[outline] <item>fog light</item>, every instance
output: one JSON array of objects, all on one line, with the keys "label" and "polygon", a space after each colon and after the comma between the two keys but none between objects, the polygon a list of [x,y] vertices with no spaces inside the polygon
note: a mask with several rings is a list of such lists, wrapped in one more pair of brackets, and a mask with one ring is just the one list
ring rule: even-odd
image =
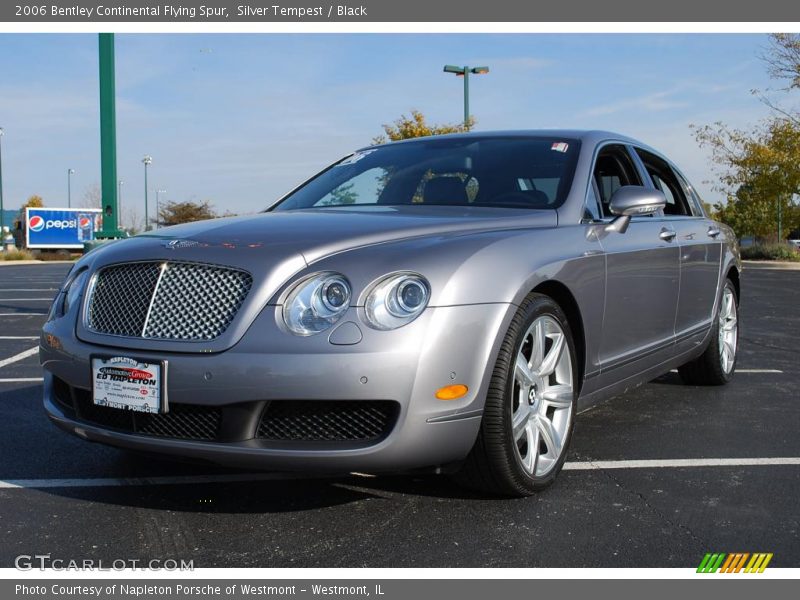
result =
[{"label": "fog light", "polygon": [[443,387],[436,391],[435,396],[437,399],[444,400],[454,400],[462,397],[468,393],[468,386],[461,384],[456,384]]},{"label": "fog light", "polygon": [[45,340],[48,346],[54,349],[58,350],[62,350],[62,344],[59,338],[53,335],[48,333],[49,334],[45,334]]}]

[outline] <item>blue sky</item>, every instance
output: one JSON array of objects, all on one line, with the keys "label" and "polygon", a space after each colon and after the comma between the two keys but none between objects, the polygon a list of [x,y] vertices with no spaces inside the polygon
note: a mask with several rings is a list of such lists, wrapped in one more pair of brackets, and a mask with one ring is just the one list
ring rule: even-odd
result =
[{"label": "blue sky", "polygon": [[[764,35],[468,34],[174,34],[116,36],[117,76],[118,170],[125,209],[143,214],[143,154],[154,156],[150,171],[151,211],[156,187],[164,189],[169,200],[210,200],[219,211],[252,212],[260,209],[321,168],[381,133],[381,125],[416,107],[435,122],[458,122],[462,116],[462,80],[441,72],[444,64],[490,65],[491,74],[471,79],[471,108],[481,130],[552,127],[610,129],[642,139],[672,157],[710,202],[721,198],[704,181],[712,178],[707,153],[697,147],[687,126],[721,120],[738,127],[756,123],[767,111],[749,91],[770,85],[758,55],[768,41]],[[5,34],[0,35],[0,127],[4,127],[3,172],[6,207],[17,208],[30,194],[40,194],[48,206],[66,205],[66,169],[73,168],[72,202],[79,205],[88,190],[100,182],[97,35]]]}]

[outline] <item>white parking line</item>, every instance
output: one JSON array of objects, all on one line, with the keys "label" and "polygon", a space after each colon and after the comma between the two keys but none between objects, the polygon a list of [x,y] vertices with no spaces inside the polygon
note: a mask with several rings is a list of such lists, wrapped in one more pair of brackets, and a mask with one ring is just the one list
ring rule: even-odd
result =
[{"label": "white parking line", "polygon": [[0,378],[0,383],[16,383],[37,382],[43,382],[43,377],[37,378]]},{"label": "white parking line", "polygon": [[53,297],[43,298],[4,298],[0,297],[0,302],[5,301],[45,301],[49,302],[53,300]]},{"label": "white parking line", "polygon": [[38,346],[32,348],[10,357],[6,359],[0,360],[0,368],[4,367],[8,365],[19,361],[34,355],[39,352]]},{"label": "white parking line", "polygon": [[[166,476],[131,478],[82,478],[60,479],[28,479],[0,480],[0,489],[30,489],[92,487],[119,487],[165,485],[204,484],[268,481],[302,478],[297,474],[275,473],[200,475],[196,476]],[[788,465],[800,465],[800,457],[777,457],[771,458],[644,460],[571,462],[564,465],[565,470],[636,469],[641,468],[759,466]]]},{"label": "white parking line", "polygon": [[34,340],[39,338],[39,336],[0,336],[0,340]]},{"label": "white parking line", "polygon": [[800,465],[800,457],[772,457],[770,458],[718,458],[696,459],[671,459],[600,461],[570,462],[564,464],[564,470],[592,470],[617,469],[666,468],[717,467],[754,466]]},{"label": "white parking line", "polygon": [[[771,369],[736,369],[735,372],[741,374],[783,374],[783,370]],[[674,369],[669,372],[674,373],[678,373],[678,369]]]},{"label": "white parking line", "polygon": [[45,312],[16,312],[12,313],[0,313],[0,317],[10,317],[31,316],[45,316],[48,314]]}]

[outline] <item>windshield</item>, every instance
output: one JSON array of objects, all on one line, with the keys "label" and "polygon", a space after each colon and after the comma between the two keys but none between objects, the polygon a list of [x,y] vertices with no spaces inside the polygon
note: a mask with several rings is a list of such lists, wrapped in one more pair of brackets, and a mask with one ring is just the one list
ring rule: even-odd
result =
[{"label": "windshield", "polygon": [[579,141],[573,139],[534,137],[471,137],[429,138],[420,141],[369,148],[355,153],[335,164],[286,197],[271,210],[279,211],[298,209],[370,205],[430,205],[481,206],[538,209],[556,208],[563,202],[569,192],[579,151]]}]

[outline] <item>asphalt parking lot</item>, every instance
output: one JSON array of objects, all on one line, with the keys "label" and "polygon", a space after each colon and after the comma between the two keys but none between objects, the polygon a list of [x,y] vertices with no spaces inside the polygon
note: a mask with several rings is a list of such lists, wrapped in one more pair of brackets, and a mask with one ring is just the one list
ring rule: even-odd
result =
[{"label": "asphalt parking lot", "polygon": [[567,468],[550,490],[528,499],[502,500],[479,497],[435,476],[349,477],[330,479],[306,479],[267,474],[238,473],[132,455],[71,437],[49,424],[41,406],[41,373],[36,352],[37,334],[68,264],[0,266],[0,399],[0,567],[13,567],[16,555],[48,554],[60,559],[191,559],[199,567],[695,567],[706,552],[774,552],[771,567],[800,567],[800,415],[798,362],[794,347],[800,331],[800,270],[749,269],[743,274],[742,333],[737,377],[729,386],[718,388],[687,387],[672,373],[579,416]]}]

